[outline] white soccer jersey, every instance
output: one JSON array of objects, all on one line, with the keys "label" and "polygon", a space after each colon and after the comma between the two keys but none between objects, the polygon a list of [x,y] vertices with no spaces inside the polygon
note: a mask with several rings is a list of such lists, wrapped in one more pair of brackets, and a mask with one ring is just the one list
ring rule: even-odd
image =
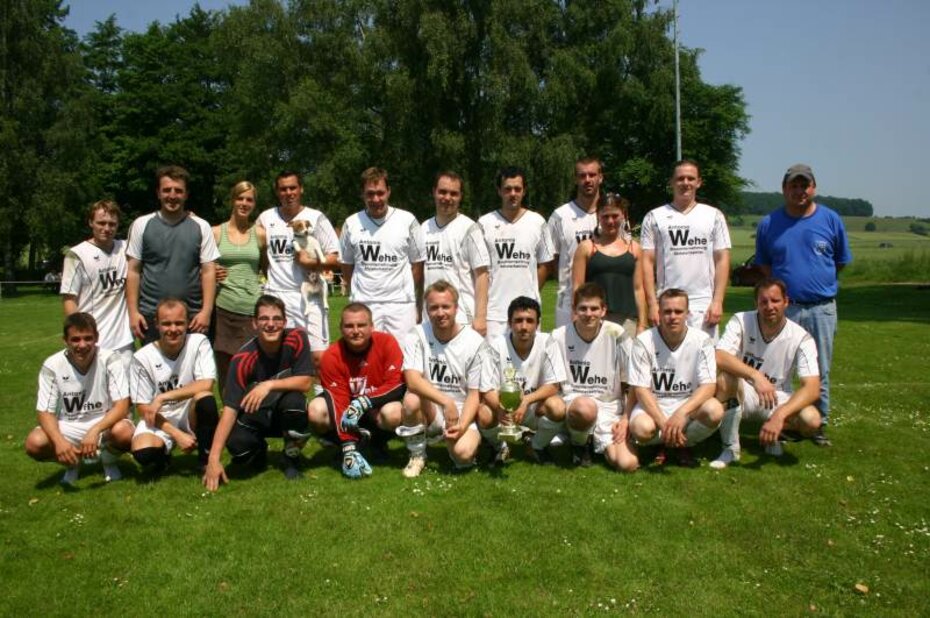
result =
[{"label": "white soccer jersey", "polygon": [[504,369],[512,366],[516,373],[515,378],[524,394],[529,394],[546,384],[556,384],[561,388],[567,381],[566,364],[558,344],[549,334],[537,332],[535,336],[534,344],[527,357],[523,359],[515,352],[509,333],[495,338],[490,345],[491,359],[490,368],[492,381],[482,387],[481,391],[499,390],[504,381]]},{"label": "white soccer jersey", "polygon": [[454,399],[460,411],[466,399],[469,390],[475,389],[480,391],[482,386],[490,382],[490,372],[489,351],[483,337],[469,327],[462,327],[458,334],[449,341],[444,343],[435,338],[430,322],[424,322],[410,331],[405,340],[403,370],[417,370],[439,390]]},{"label": "white soccer jersey", "polygon": [[[288,223],[296,220],[307,221],[312,227],[312,236],[318,240],[324,256],[339,252],[338,240],[334,228],[323,212],[304,206],[289,222],[282,217],[278,207],[264,210],[259,216],[257,222],[266,230],[267,248],[267,279],[266,290],[270,293],[299,291],[304,281],[319,283],[320,276],[318,271],[307,272],[303,269],[295,259],[294,234]],[[323,285],[324,293],[327,286]]]},{"label": "white soccer jersey", "polygon": [[90,421],[101,417],[107,413],[116,402],[129,397],[125,368],[117,355],[111,351],[98,348],[95,359],[86,374],[81,374],[69,360],[67,351],[63,350],[47,358],[43,364],[39,376],[36,410],[54,414],[61,420],[75,422]]},{"label": "white soccer jersey", "polygon": [[[716,383],[716,366],[713,342],[707,334],[700,329],[689,327],[682,342],[673,350],[668,347],[661,335],[657,326],[640,334],[633,342],[629,365],[629,385],[637,387],[651,388],[661,408],[676,407],[691,397],[696,389],[703,385]],[[663,402],[669,405],[662,406]]]},{"label": "white soccer jersey", "polygon": [[[216,368],[211,345],[204,335],[190,332],[186,337],[186,341],[177,358],[171,359],[165,356],[155,342],[146,345],[134,354],[130,371],[130,393],[133,402],[137,404],[150,404],[158,394],[174,390],[201,379],[216,379]],[[181,401],[169,401],[162,406],[160,413],[167,419],[181,417],[193,400],[188,399]]]},{"label": "white soccer jersey", "polygon": [[389,207],[384,220],[380,223],[376,222],[364,211],[353,214],[344,223],[340,240],[342,263],[354,265],[351,281],[351,301],[370,303],[403,303],[416,302],[411,265],[426,260],[422,230],[414,215],[404,210]]},{"label": "white soccer jersey", "polygon": [[607,402],[618,400],[622,394],[622,382],[627,382],[626,369],[631,347],[631,340],[622,327],[612,322],[604,321],[598,333],[591,342],[584,341],[579,335],[573,323],[556,328],[552,333],[552,338],[559,345],[566,364],[566,375],[570,381],[572,394],[591,397]]},{"label": "white soccer jersey", "polygon": [[488,320],[506,321],[509,303],[518,296],[526,296],[540,302],[537,265],[552,261],[554,254],[549,230],[543,217],[535,212],[526,210],[514,222],[510,222],[498,210],[485,214],[478,221],[483,230],[491,260],[488,311]]},{"label": "white soccer jersey", "polygon": [[421,225],[425,243],[424,288],[439,280],[446,280],[454,286],[459,293],[458,310],[455,320],[462,324],[470,324],[475,318],[475,289],[473,275],[474,271],[483,267],[489,267],[490,259],[480,226],[467,216],[461,214],[441,228],[437,223],[434,216]]},{"label": "white soccer jersey", "polygon": [[127,275],[126,242],[122,240],[115,240],[110,253],[87,240],[70,249],[65,257],[60,290],[60,294],[77,296],[78,311],[91,314],[97,323],[99,337],[98,344],[102,349],[120,349],[133,344],[133,336],[130,327],[125,294],[125,283]]},{"label": "white soccer jersey", "polygon": [[597,217],[596,212],[586,212],[573,200],[560,206],[554,210],[548,221],[548,226],[554,247],[553,252],[558,254],[558,288],[557,307],[570,311],[572,302],[572,270],[573,258],[578,245],[584,240],[591,238],[597,224]]},{"label": "white soccer jersey", "polygon": [[654,209],[647,214],[642,223],[641,245],[643,249],[655,252],[657,295],[668,288],[678,288],[687,292],[692,310],[706,308],[713,296],[715,268],[713,251],[729,250],[731,246],[729,232],[724,215],[716,208],[699,203],[684,214],[669,204]]},{"label": "white soccer jersey", "polygon": [[796,372],[799,378],[819,376],[816,345],[811,336],[799,325],[789,319],[782,328],[770,341],[766,341],[761,332],[757,311],[738,313],[732,316],[727,325],[723,336],[717,344],[717,348],[734,356],[746,364],[762,372],[779,392],[792,393],[792,373]]}]

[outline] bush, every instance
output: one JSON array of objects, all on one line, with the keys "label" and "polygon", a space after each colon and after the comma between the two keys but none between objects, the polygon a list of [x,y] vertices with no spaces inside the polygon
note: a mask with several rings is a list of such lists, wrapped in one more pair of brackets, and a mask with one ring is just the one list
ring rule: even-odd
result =
[{"label": "bush", "polygon": [[928,236],[928,231],[926,226],[920,223],[912,223],[909,227],[909,231],[915,234],[923,236]]},{"label": "bush", "polygon": [[867,232],[873,232],[877,230],[877,227],[874,221],[870,221],[865,224],[864,229]]}]

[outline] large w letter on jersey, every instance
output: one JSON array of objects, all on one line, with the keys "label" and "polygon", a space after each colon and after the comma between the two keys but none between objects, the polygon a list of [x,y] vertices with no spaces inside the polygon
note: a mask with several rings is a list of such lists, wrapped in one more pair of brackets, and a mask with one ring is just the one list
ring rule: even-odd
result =
[{"label": "large w letter on jersey", "polygon": [[286,237],[278,237],[274,238],[269,238],[268,242],[269,244],[269,249],[272,255],[285,255],[292,252],[292,248]]},{"label": "large w letter on jersey", "polygon": [[378,261],[380,254],[380,245],[360,244],[359,248],[361,253],[362,261]]},{"label": "large w letter on jersey", "polygon": [[509,259],[513,257],[514,249],[514,242],[495,242],[495,246],[497,253],[499,259],[504,259],[505,257]]},{"label": "large w letter on jersey", "polygon": [[587,382],[590,369],[590,365],[583,366],[572,364],[570,366],[573,382],[576,384],[583,384]]},{"label": "large w letter on jersey", "polygon": [[66,413],[68,414],[72,414],[79,411],[83,408],[86,397],[86,393],[82,393],[79,397],[62,397]]},{"label": "large w letter on jersey", "polygon": [[686,229],[671,229],[668,231],[671,242],[673,246],[682,246],[687,244],[689,238],[690,230]]},{"label": "large w letter on jersey", "polygon": [[107,290],[118,287],[123,287],[124,279],[119,277],[117,270],[113,270],[99,273],[99,280],[103,290]]},{"label": "large w letter on jersey", "polygon": [[652,376],[653,378],[653,388],[656,392],[672,390],[671,389],[675,379],[675,372],[658,371],[654,371]]}]

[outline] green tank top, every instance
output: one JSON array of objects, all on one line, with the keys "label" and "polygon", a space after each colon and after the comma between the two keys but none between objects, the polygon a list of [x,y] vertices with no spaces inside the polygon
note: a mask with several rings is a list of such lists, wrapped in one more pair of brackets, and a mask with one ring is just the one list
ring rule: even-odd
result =
[{"label": "green tank top", "polygon": [[260,294],[260,280],[259,276],[260,250],[254,227],[249,230],[248,240],[242,245],[232,244],[227,235],[228,221],[220,224],[220,239],[218,245],[220,257],[217,263],[227,269],[227,278],[217,285],[216,305],[226,311],[250,316],[253,312],[255,303]]}]

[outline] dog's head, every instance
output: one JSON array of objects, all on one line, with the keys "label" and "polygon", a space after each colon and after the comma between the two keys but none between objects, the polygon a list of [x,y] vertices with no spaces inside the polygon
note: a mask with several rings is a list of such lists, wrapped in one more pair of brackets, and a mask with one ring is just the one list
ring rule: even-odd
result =
[{"label": "dog's head", "polygon": [[309,221],[305,220],[293,220],[287,225],[292,228],[296,236],[304,236],[308,235],[312,233],[313,227]]}]

